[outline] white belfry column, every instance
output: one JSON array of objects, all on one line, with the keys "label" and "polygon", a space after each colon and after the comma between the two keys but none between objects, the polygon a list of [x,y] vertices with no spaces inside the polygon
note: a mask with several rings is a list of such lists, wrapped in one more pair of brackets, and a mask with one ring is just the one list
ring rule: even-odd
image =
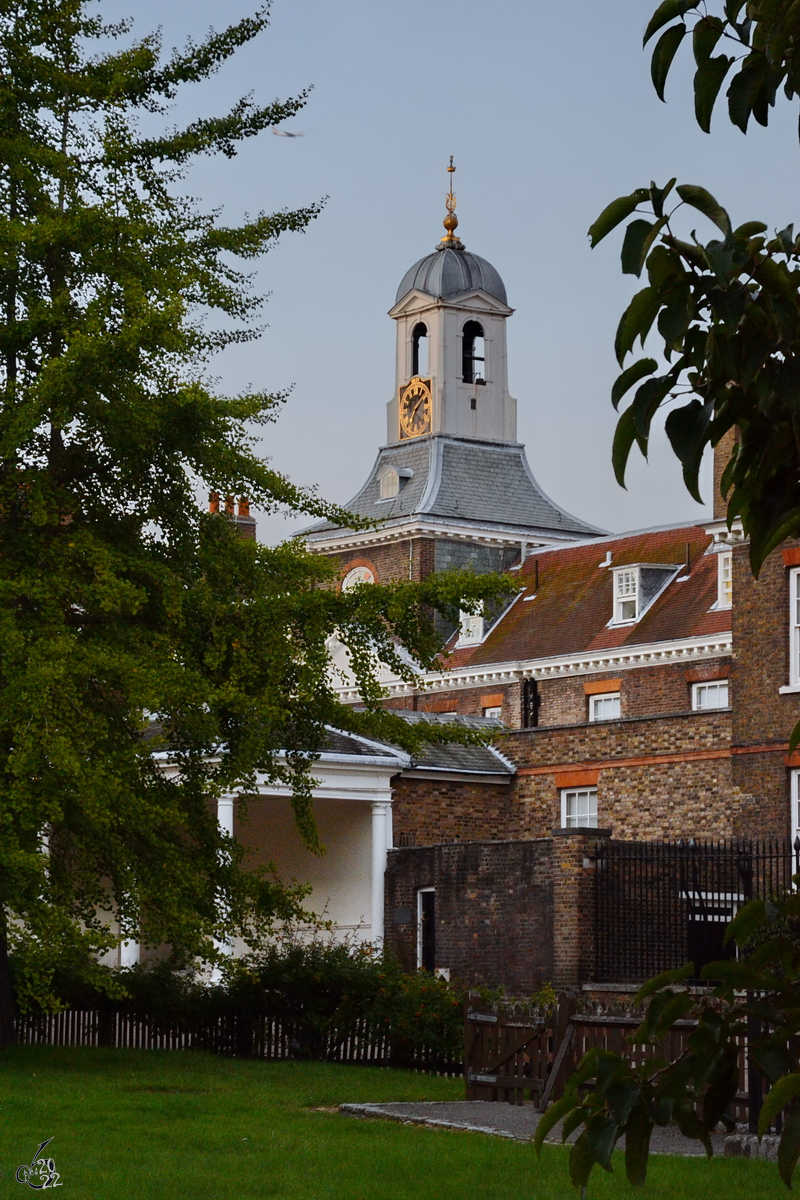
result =
[{"label": "white belfry column", "polygon": [[384,878],[387,865],[387,852],[391,842],[392,830],[391,801],[374,801],[372,806],[372,896],[371,939],[374,943],[382,943],[384,935]]}]

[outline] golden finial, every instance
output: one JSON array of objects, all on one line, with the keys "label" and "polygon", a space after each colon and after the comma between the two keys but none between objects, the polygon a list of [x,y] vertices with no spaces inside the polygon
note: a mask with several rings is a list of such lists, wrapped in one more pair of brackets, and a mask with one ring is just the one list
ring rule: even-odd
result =
[{"label": "golden finial", "polygon": [[450,163],[447,169],[450,179],[449,191],[446,197],[447,215],[443,222],[446,233],[441,240],[442,248],[459,248],[462,243],[455,233],[458,223],[458,219],[455,213],[456,205],[456,197],[453,191],[453,174],[456,169],[453,160],[453,156],[450,156]]}]

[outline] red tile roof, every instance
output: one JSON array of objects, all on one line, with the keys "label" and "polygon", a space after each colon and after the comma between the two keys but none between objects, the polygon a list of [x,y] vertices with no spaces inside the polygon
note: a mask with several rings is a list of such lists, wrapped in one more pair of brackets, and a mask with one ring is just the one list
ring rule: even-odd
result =
[{"label": "red tile roof", "polygon": [[[703,526],[694,525],[594,540],[589,543],[533,551],[515,577],[528,596],[533,596],[538,561],[538,588],[532,601],[521,596],[476,649],[458,649],[446,663],[449,668],[522,659],[546,658],[616,647],[691,638],[724,632],[731,629],[731,609],[710,611],[717,598],[717,557],[705,553],[711,543]],[[613,568],[629,564],[673,564],[681,569],[637,623],[608,628],[612,615]],[[689,578],[682,582],[688,545],[690,564]],[[610,567],[601,566],[610,550],[612,557]]]}]

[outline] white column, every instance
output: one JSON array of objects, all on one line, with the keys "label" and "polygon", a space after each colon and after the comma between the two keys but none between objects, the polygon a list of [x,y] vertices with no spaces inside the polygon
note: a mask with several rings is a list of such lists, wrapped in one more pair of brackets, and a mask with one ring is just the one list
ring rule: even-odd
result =
[{"label": "white column", "polygon": [[[217,802],[217,818],[220,831],[226,835],[233,836],[234,826],[234,810],[235,794],[228,793],[220,796]],[[228,955],[232,954],[232,946],[229,941],[221,942],[216,940],[217,949]],[[211,983],[218,983],[221,978],[221,972],[216,966],[211,973]]]},{"label": "white column", "polygon": [[372,895],[371,936],[373,943],[381,943],[384,935],[384,878],[387,865],[387,852],[391,828],[391,803],[387,801],[377,801],[372,803]]},{"label": "white column", "polygon": [[220,831],[230,836],[233,836],[234,824],[234,805],[235,795],[232,793],[219,796],[217,803],[217,815]]},{"label": "white column", "polygon": [[137,941],[126,939],[120,944],[119,951],[119,964],[121,968],[126,968],[134,966],[139,962],[140,956],[140,945]]}]

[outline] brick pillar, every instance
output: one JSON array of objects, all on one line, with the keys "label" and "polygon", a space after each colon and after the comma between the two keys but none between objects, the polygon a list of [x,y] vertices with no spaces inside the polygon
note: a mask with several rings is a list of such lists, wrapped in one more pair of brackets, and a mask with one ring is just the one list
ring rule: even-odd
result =
[{"label": "brick pillar", "polygon": [[594,855],[597,843],[601,839],[610,837],[611,830],[577,828],[553,829],[553,984],[557,990],[592,979],[594,972],[595,897],[594,892]]},{"label": "brick pillar", "polygon": [[714,448],[713,471],[713,519],[722,521],[727,515],[727,501],[722,497],[720,486],[722,475],[730,460],[736,440],[736,432],[735,428],[728,431]]}]

